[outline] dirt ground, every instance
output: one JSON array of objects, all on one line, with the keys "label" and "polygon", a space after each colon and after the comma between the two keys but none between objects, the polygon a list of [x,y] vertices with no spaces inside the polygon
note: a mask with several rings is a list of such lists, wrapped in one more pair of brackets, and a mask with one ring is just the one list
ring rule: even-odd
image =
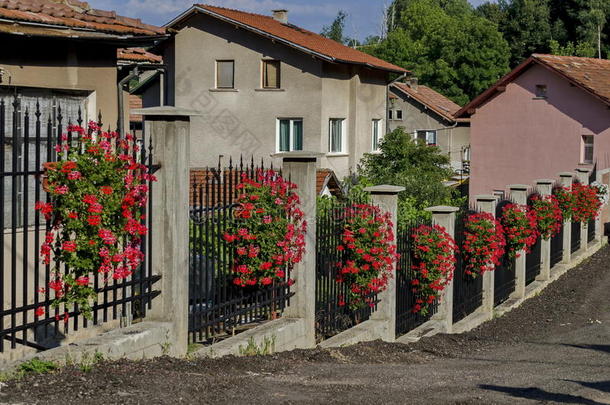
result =
[{"label": "dirt ground", "polygon": [[86,373],[76,368],[67,368],[51,374],[32,376],[3,385],[0,390],[0,403],[27,404],[202,404],[210,403],[247,404],[301,403],[376,404],[514,404],[529,403],[610,404],[610,248],[608,246],[517,309],[464,335],[439,335],[408,345],[374,342],[333,350],[302,350],[261,357],[184,360],[165,358],[141,362],[123,361],[101,364]]}]

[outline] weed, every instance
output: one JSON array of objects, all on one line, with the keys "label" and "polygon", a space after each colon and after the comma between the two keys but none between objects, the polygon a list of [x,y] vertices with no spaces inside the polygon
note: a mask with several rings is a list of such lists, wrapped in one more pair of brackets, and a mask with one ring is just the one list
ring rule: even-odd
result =
[{"label": "weed", "polygon": [[254,337],[250,337],[250,338],[246,347],[239,345],[239,351],[240,355],[245,356],[256,356],[267,355],[273,353],[275,349],[275,343],[276,337],[272,336],[271,338],[264,337],[262,344],[259,346],[255,343]]}]

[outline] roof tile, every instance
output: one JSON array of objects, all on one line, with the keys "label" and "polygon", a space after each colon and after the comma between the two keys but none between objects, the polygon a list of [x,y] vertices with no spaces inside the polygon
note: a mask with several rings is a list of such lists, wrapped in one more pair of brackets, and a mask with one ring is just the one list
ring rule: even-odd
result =
[{"label": "roof tile", "polygon": [[460,110],[460,106],[441,94],[430,88],[424,85],[419,84],[416,88],[404,83],[396,82],[394,86],[434,111],[443,117],[451,121],[455,121],[455,113]]},{"label": "roof tile", "polygon": [[197,7],[216,17],[220,17],[234,21],[286,41],[297,46],[340,62],[367,65],[374,68],[398,72],[407,72],[404,68],[395,65],[339,43],[335,41],[291,24],[285,24],[269,16],[245,12],[237,10],[202,4],[196,4]]}]

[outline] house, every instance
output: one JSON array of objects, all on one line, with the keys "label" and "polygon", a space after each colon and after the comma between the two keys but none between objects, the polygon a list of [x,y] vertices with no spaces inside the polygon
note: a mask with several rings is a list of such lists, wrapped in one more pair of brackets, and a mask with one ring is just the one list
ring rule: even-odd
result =
[{"label": "house", "polygon": [[417,78],[412,77],[405,82],[397,82],[390,85],[390,99],[388,107],[388,127],[390,131],[394,130],[400,127],[415,138],[423,141],[430,145],[438,146],[442,152],[449,156],[452,168],[458,173],[467,175],[469,166],[470,154],[469,136],[470,132],[470,120],[466,118],[457,118],[453,115],[459,110],[460,106],[429,87],[418,83]]},{"label": "house", "polygon": [[22,102],[31,107],[36,100],[40,103],[43,117],[56,116],[60,106],[64,117],[76,120],[80,108],[83,120],[96,119],[102,111],[104,123],[114,128],[118,121],[119,102],[117,60],[117,47],[151,45],[164,36],[165,29],[145,24],[139,20],[120,16],[114,12],[94,9],[84,2],[73,0],[0,0],[0,41],[2,48],[0,55],[0,98],[6,99],[15,94],[19,95]]},{"label": "house", "polygon": [[605,176],[607,185],[608,169],[610,165],[610,61],[590,58],[534,54],[488,89],[457,112],[456,118],[471,118],[471,167],[470,196],[494,193],[503,195],[507,184],[532,184],[535,179],[555,178],[559,172],[572,171],[579,167],[596,168],[598,176]]},{"label": "house", "polygon": [[[241,155],[267,158],[275,152],[301,150],[325,152],[321,165],[334,171],[341,178],[353,171],[364,154],[375,150],[385,131],[387,87],[392,77],[406,73],[404,69],[288,23],[287,10],[277,10],[270,16],[205,5],[195,5],[165,25],[174,36],[162,45],[163,57],[168,69],[167,92],[169,104],[202,112],[203,116],[192,119],[191,167],[213,166],[221,155],[235,157]],[[157,105],[154,94],[152,103],[145,94],[144,107]]]}]

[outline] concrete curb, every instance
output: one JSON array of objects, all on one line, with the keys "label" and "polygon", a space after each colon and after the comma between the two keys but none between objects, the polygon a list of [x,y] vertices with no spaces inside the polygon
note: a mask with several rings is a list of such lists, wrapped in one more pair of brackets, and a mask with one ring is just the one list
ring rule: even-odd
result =
[{"label": "concrete curb", "polygon": [[364,322],[342,332],[328,339],[321,342],[318,346],[321,348],[331,348],[342,347],[364,342],[382,339],[387,335],[388,327],[388,322],[381,320],[370,319]]},{"label": "concrete curb", "polygon": [[69,364],[78,364],[84,361],[91,361],[96,354],[100,354],[104,360],[118,360],[124,358],[135,360],[157,357],[166,355],[171,346],[170,335],[172,324],[163,322],[143,322],[125,328],[117,329],[104,333],[98,336],[26,356],[20,360],[2,365],[0,370],[5,372],[14,370],[20,364],[35,358],[56,363],[61,366]]},{"label": "concrete curb", "polygon": [[404,335],[402,335],[396,339],[396,342],[405,344],[412,343],[416,342],[422,338],[432,336],[444,332],[445,322],[436,320],[428,321]]},{"label": "concrete curb", "polygon": [[271,352],[279,352],[297,349],[305,349],[314,347],[308,341],[306,333],[306,321],[302,318],[281,318],[269,322],[212,345],[199,349],[188,356],[197,357],[207,357],[216,358],[231,355],[239,356],[244,354],[241,352],[253,341],[258,349],[264,347],[266,343],[270,345]]}]

